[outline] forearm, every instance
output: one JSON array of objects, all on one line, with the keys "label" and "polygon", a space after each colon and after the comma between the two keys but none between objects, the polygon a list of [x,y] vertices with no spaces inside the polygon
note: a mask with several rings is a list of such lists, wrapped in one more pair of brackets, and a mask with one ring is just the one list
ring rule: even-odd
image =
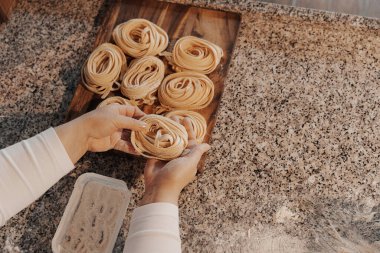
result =
[{"label": "forearm", "polygon": [[31,138],[18,143],[0,151],[0,227],[7,220],[37,199],[61,178],[75,167],[67,154],[65,149],[53,128],[50,128],[42,133]]}]

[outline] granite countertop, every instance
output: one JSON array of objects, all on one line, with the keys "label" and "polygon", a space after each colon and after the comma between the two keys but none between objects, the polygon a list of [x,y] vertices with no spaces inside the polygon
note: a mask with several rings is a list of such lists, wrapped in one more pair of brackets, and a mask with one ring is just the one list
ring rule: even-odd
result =
[{"label": "granite countertop", "polygon": [[[206,171],[183,192],[180,202],[181,232],[184,252],[380,252],[380,242],[380,20],[249,1],[175,1],[235,11],[242,13],[242,25],[226,83],[226,87],[213,136],[212,149],[206,163]],[[29,1],[19,0],[9,23],[0,27],[0,148],[32,136],[51,126],[61,123],[74,91],[81,66],[90,52],[103,11],[108,6],[101,1]],[[0,231],[0,252],[50,252],[52,239],[78,175],[87,172],[93,172],[125,180],[134,195],[114,251],[122,252],[131,212],[142,195],[143,183],[141,174],[144,160],[131,158],[120,153],[109,152],[97,154],[88,154],[78,163],[75,171],[61,180],[37,201],[9,221]]]}]

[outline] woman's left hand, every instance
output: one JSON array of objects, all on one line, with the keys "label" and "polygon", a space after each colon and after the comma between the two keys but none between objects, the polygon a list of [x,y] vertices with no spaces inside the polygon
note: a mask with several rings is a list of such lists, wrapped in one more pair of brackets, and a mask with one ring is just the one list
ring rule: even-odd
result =
[{"label": "woman's left hand", "polygon": [[106,151],[111,149],[115,149],[132,154],[137,154],[130,142],[122,139],[123,128],[124,129],[139,131],[145,129],[146,124],[138,119],[145,115],[137,106],[112,104],[107,106],[100,108],[85,114],[78,118],[65,124],[59,126],[55,128],[56,132],[64,146],[73,163],[76,163],[87,151],[98,152]]},{"label": "woman's left hand", "polygon": [[[197,144],[195,132],[191,122],[186,117],[183,122],[188,134],[189,140],[187,149],[182,156],[167,162],[160,161],[155,159],[148,159],[144,170],[145,190],[144,196],[139,205],[144,205],[157,202],[166,202],[178,205],[179,196],[183,188],[186,186],[196,178],[197,166],[203,154],[210,149],[210,145],[205,143]],[[172,119],[179,122],[174,116]]]}]

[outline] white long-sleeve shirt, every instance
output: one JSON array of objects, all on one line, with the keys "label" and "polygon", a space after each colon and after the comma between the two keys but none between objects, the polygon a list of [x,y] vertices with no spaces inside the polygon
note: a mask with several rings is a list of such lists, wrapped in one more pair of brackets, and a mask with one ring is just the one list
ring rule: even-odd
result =
[{"label": "white long-sleeve shirt", "polygon": [[[29,205],[37,199],[61,178],[74,168],[74,166],[58,136],[53,128],[49,129],[31,138],[18,143],[4,149],[0,150],[0,227],[4,225],[7,220]],[[169,203],[153,203],[135,209],[132,216],[129,232],[125,247],[124,252],[129,252],[138,253],[142,252],[147,253],[153,252],[158,253],[163,252],[168,253],[181,252],[181,245],[179,233],[179,228],[178,207]]]}]

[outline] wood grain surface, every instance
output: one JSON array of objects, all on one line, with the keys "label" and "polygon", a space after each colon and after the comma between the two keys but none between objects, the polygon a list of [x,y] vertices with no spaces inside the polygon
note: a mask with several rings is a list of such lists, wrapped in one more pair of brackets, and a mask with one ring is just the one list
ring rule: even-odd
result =
[{"label": "wood grain surface", "polygon": [[0,23],[3,22],[8,21],[12,10],[16,3],[16,0],[0,0]]},{"label": "wood grain surface", "polygon": [[[215,95],[213,100],[208,107],[198,111],[206,118],[208,126],[205,142],[209,142],[214,124],[215,126],[216,115],[224,89],[224,81],[227,75],[229,65],[240,25],[241,18],[240,14],[190,6],[186,5],[163,2],[148,0],[127,0],[125,1],[113,1],[107,10],[95,41],[94,48],[103,43],[112,41],[111,35],[114,27],[119,24],[134,18],[144,18],[153,22],[163,28],[168,34],[170,42],[167,50],[171,51],[177,39],[187,35],[191,35],[208,40],[218,45],[223,49],[224,53],[221,63],[214,72],[208,75],[215,85]],[[80,81],[68,110],[66,119],[71,120],[86,112],[95,108],[101,101],[100,96],[89,91],[84,87]],[[154,109],[150,106],[146,106],[142,109],[148,114]],[[117,92],[109,95],[121,95]]]}]

